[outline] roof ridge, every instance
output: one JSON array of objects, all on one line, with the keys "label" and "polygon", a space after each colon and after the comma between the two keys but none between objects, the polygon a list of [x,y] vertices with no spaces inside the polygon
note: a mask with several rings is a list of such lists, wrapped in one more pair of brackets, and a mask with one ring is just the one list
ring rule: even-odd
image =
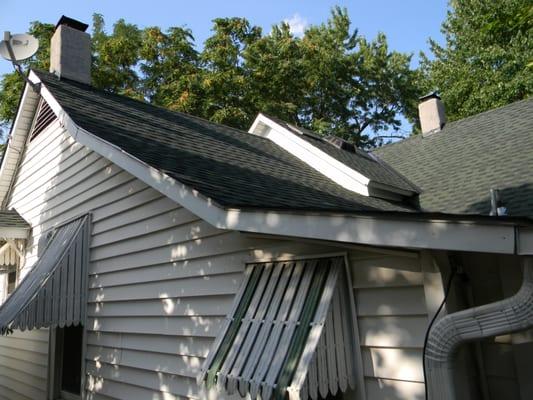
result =
[{"label": "roof ridge", "polygon": [[[184,117],[194,119],[216,126],[235,131],[241,134],[250,134],[245,130],[233,127],[220,123],[208,120],[208,119],[191,114],[180,111],[174,110],[142,100],[121,94],[110,92],[97,88],[92,85],[65,78],[58,78],[55,74],[39,69],[31,69],[38,74],[45,74],[57,80],[69,83],[83,87],[100,94],[111,97],[116,97],[144,105],[150,107],[161,110],[165,112],[176,114]],[[256,136],[264,140],[268,140],[260,136]]]},{"label": "roof ridge", "polygon": [[454,124],[462,123],[468,120],[474,119],[478,117],[484,116],[484,115],[517,105],[518,104],[533,101],[533,97],[528,97],[530,98],[518,100],[511,103],[506,104],[493,108],[483,111],[479,113],[468,116],[458,120],[451,121],[445,125],[443,129],[449,128],[448,127],[452,124],[456,125]]},{"label": "roof ridge", "polygon": [[[465,117],[464,118],[446,123],[442,130],[447,130],[454,126],[485,115],[494,112],[522,103],[526,102],[533,101],[533,96],[528,98],[519,100],[487,110],[481,112],[476,114]],[[399,141],[387,144],[380,147],[377,147],[370,151],[371,153],[375,153],[375,152],[385,148],[390,148],[396,145],[405,144],[405,143],[415,139],[421,137],[421,133],[415,133],[408,137]]]}]

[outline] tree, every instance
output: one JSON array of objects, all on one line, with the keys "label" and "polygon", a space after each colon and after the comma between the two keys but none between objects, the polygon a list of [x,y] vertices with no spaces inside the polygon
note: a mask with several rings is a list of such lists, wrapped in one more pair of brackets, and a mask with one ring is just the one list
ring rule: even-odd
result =
[{"label": "tree", "polygon": [[137,98],[143,98],[140,78],[136,68],[140,60],[140,54],[142,43],[142,31],[135,25],[127,23],[121,18],[115,23],[111,34],[105,33],[105,23],[103,17],[99,14],[93,14],[93,21],[92,43],[93,61],[91,76],[93,86],[115,93]]},{"label": "tree", "polygon": [[529,0],[496,0],[492,1],[474,0],[452,0],[446,19],[441,28],[447,42],[443,47],[433,40],[429,40],[434,59],[422,55],[421,71],[423,75],[422,86],[426,91],[438,89],[446,106],[448,120],[457,120],[490,109],[529,97],[533,92],[533,7]]},{"label": "tree", "polygon": [[143,91],[145,99],[152,103],[169,109],[182,111],[197,115],[201,115],[203,100],[199,71],[199,56],[194,47],[194,38],[190,30],[179,27],[172,27],[165,33],[158,27],[149,27],[144,30],[143,34],[142,47],[140,52],[141,60],[140,67],[143,77]]},{"label": "tree", "polygon": [[369,131],[378,132],[391,129],[397,131],[401,124],[399,118],[401,114],[409,116],[413,115],[416,105],[413,99],[417,99],[418,93],[415,83],[416,73],[410,69],[410,55],[388,50],[386,36],[381,33],[371,41],[358,34],[357,30],[350,31],[350,20],[346,10],[338,7],[332,11],[332,15],[327,23],[309,28],[303,38],[305,72],[309,93],[303,112],[303,122],[313,129],[324,134],[328,133],[343,137],[361,146],[373,146],[378,142],[371,136]]},{"label": "tree", "polygon": [[[336,134],[364,147],[376,143],[369,132],[399,128],[399,115],[410,115],[417,95],[414,83],[415,72],[409,69],[410,56],[389,50],[385,36],[381,34],[370,42],[351,28],[347,10],[336,7],[325,24],[309,27],[301,38],[293,36],[285,23],[273,26],[271,32],[267,34],[244,18],[218,18],[213,21],[213,34],[207,39],[201,52],[196,51],[192,31],[182,27],[172,27],[164,32],[158,27],[140,28],[121,19],[114,24],[111,34],[106,32],[104,18],[98,14],[93,15],[92,48],[92,84],[96,87],[111,92],[137,98],[168,108],[189,113],[238,128],[248,129],[258,112],[263,112],[290,122],[302,125],[323,134]],[[9,74],[2,79],[0,119],[5,122],[13,118],[22,84],[17,75]],[[41,51],[26,65],[47,69],[49,42],[54,26],[34,22],[31,31],[41,39]]]},{"label": "tree", "polygon": [[292,123],[300,123],[299,116],[306,93],[305,86],[305,70],[302,59],[303,55],[301,41],[292,35],[288,24],[284,23],[273,26],[270,33],[253,42],[244,53],[246,75],[249,82],[250,92],[248,96],[253,107],[252,113],[262,112]]},{"label": "tree", "polygon": [[210,120],[247,130],[253,120],[249,98],[251,82],[244,64],[243,54],[245,50],[261,37],[261,28],[252,25],[244,18],[218,18],[213,21],[213,35],[206,40],[201,56],[202,66],[202,87],[204,98],[204,109],[202,114]]}]

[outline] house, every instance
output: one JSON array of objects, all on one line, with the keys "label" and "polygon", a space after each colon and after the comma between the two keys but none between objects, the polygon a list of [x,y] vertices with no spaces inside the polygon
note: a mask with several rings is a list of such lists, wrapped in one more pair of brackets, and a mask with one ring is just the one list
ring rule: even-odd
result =
[{"label": "house", "polygon": [[[446,125],[439,97],[429,96],[421,104],[423,134],[368,154],[336,138],[321,138],[309,131],[260,114],[248,133],[91,88],[90,83],[90,39],[84,24],[62,17],[52,38],[51,72],[30,71],[0,170],[0,238],[0,284],[5,300],[0,311],[0,399],[235,399],[239,398],[342,399],[424,399],[424,361],[430,399],[532,399],[533,253],[533,175],[532,100],[526,100]],[[437,316],[436,322],[424,342],[430,321]]]}]

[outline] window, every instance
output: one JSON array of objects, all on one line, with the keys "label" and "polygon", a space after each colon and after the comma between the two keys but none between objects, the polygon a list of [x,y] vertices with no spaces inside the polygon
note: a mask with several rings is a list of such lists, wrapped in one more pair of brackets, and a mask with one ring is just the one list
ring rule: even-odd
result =
[{"label": "window", "polygon": [[356,352],[357,344],[354,333],[352,300],[342,257],[302,260],[251,264],[246,267],[245,280],[225,324],[221,330],[199,376],[200,381],[204,382],[209,390],[215,388],[228,394],[239,393],[252,399],[285,399],[296,400],[341,399],[343,393],[356,387]]},{"label": "window", "polygon": [[15,290],[17,281],[17,271],[16,267],[9,270],[7,280],[7,293],[8,295],[12,293]]},{"label": "window", "polygon": [[53,379],[54,383],[54,391],[53,398],[64,400],[78,400],[81,398],[82,362],[83,326],[74,326],[62,328],[56,328],[55,333],[55,346],[54,375]]}]

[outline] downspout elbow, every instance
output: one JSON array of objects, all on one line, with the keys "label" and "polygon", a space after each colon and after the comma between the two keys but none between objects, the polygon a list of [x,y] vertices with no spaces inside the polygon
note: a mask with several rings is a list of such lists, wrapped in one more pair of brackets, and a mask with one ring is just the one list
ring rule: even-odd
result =
[{"label": "downspout elbow", "polygon": [[428,340],[425,360],[429,400],[455,400],[455,394],[453,376],[453,359],[458,346],[466,342],[511,333],[533,327],[533,257],[526,257],[523,263],[523,282],[521,287],[515,295],[504,300],[450,314],[439,320],[431,329]]}]

